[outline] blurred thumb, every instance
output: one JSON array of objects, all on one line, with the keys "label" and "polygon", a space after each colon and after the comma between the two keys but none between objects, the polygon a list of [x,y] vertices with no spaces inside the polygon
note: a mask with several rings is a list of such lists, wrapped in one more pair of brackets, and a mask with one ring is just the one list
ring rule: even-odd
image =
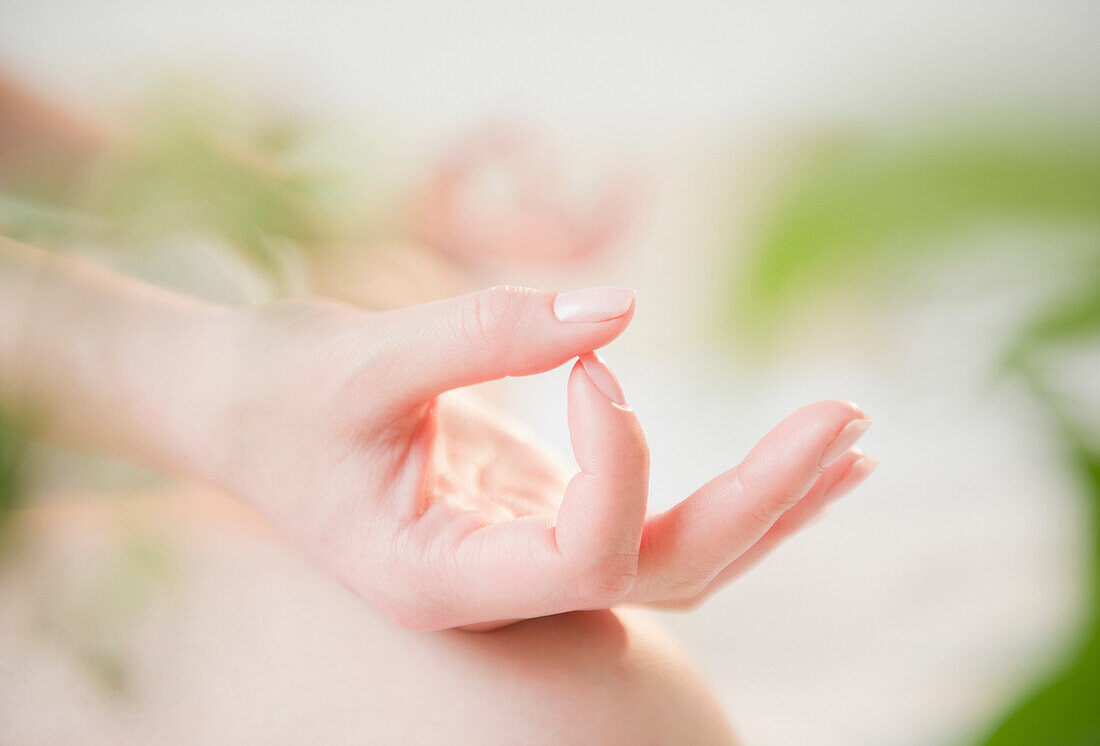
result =
[{"label": "blurred thumb", "polygon": [[385,313],[379,318],[394,361],[393,382],[397,395],[408,401],[421,401],[453,388],[504,377],[529,375],[549,370],[576,356],[604,346],[624,331],[634,311],[634,291],[625,288],[599,287],[561,293],[501,285],[479,292]]}]

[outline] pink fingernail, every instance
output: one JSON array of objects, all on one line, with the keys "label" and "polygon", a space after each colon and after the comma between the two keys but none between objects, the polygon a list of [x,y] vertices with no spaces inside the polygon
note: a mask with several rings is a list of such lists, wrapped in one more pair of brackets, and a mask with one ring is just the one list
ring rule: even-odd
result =
[{"label": "pink fingernail", "polygon": [[828,491],[825,496],[825,502],[832,502],[846,495],[865,480],[875,469],[879,463],[879,459],[871,456],[863,456],[855,461],[845,472],[841,477]]},{"label": "pink fingernail", "polygon": [[846,453],[860,438],[872,424],[873,419],[867,418],[853,420],[847,424],[824,450],[819,462],[822,468],[828,467]]},{"label": "pink fingernail", "polygon": [[609,287],[598,287],[560,293],[554,298],[553,311],[558,320],[564,322],[601,322],[616,318],[628,312],[634,300],[635,292],[629,288]]},{"label": "pink fingernail", "polygon": [[625,407],[626,403],[624,394],[616,378],[610,369],[596,353],[592,352],[580,355],[579,359],[586,373],[595,386],[611,401],[620,406]]}]

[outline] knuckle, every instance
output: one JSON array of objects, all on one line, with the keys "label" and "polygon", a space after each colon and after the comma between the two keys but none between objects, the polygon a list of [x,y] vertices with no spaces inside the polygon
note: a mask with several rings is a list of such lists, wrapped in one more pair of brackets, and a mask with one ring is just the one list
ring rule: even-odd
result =
[{"label": "knuckle", "polygon": [[735,477],[737,484],[733,494],[747,495],[754,501],[745,514],[745,520],[746,528],[756,533],[762,533],[767,531],[783,513],[797,501],[797,495],[792,498],[788,490],[783,490],[769,494],[757,494],[753,486],[744,484],[739,474]]},{"label": "knuckle", "polygon": [[533,291],[510,286],[496,286],[471,294],[465,302],[459,305],[456,323],[457,333],[461,341],[484,350],[497,357],[502,367],[508,367],[513,354],[512,349],[515,330],[522,320],[527,298]]},{"label": "knuckle", "polygon": [[661,607],[669,610],[686,612],[695,610],[705,601],[706,595],[700,591],[693,595],[680,598],[672,598],[657,604]]},{"label": "knuckle", "polygon": [[763,504],[759,504],[753,507],[749,512],[747,521],[751,530],[757,534],[765,532],[772,526],[783,509],[783,506],[772,502],[768,502]]},{"label": "knuckle", "polygon": [[666,582],[664,596],[671,601],[679,603],[689,601],[702,595],[708,585],[710,573],[698,572],[692,572]]},{"label": "knuckle", "polygon": [[607,555],[580,573],[578,580],[578,596],[584,603],[596,605],[608,605],[622,600],[630,591],[637,576],[638,554],[629,552],[620,552]]},{"label": "knuckle", "polygon": [[472,320],[481,335],[486,338],[497,338],[506,334],[514,327],[520,313],[521,297],[519,289],[508,286],[496,286],[474,294]]},{"label": "knuckle", "polygon": [[802,497],[802,492],[791,489],[784,489],[762,499],[748,512],[748,522],[751,529],[758,533],[767,531],[789,510],[799,503]]},{"label": "knuckle", "polygon": [[482,290],[477,293],[468,297],[457,306],[454,321],[456,336],[460,342],[464,342],[474,345],[481,345],[484,341],[485,329],[482,322]]}]

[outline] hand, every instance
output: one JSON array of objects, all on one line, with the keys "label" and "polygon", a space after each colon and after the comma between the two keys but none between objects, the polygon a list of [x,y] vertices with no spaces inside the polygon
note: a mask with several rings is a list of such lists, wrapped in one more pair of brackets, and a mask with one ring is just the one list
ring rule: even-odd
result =
[{"label": "hand", "polygon": [[416,238],[464,263],[558,264],[584,259],[608,249],[631,224],[641,199],[638,183],[626,173],[605,180],[596,198],[582,206],[571,199],[558,167],[560,162],[545,139],[523,128],[499,124],[485,127],[460,141],[441,161],[412,196],[411,210]]},{"label": "hand", "polygon": [[[469,296],[374,315],[336,304],[282,304],[249,310],[238,334],[239,363],[218,430],[227,450],[215,469],[223,486],[250,502],[353,589],[406,627],[421,629],[497,625],[513,620],[627,602],[689,606],[740,572],[875,466],[851,446],[870,422],[854,404],[832,400],[804,407],[775,428],[738,467],[720,476],[668,512],[646,518],[649,455],[642,431],[611,371],[590,351],[606,344],[624,331],[634,310],[631,291],[600,289],[561,294],[497,287]],[[573,476],[521,426],[452,389],[491,379],[542,372],[579,355],[568,382],[568,414],[573,450],[581,471]]]}]

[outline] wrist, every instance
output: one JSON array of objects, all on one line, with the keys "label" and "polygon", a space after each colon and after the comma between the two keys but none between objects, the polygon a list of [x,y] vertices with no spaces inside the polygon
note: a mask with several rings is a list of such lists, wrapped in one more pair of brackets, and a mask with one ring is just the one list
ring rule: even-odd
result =
[{"label": "wrist", "polygon": [[[310,442],[310,422],[314,422],[326,392],[350,369],[363,350],[362,324],[364,317],[360,310],[333,302],[312,300],[269,303],[220,310],[206,318],[198,330],[205,358],[212,367],[196,389],[204,402],[198,429],[188,434],[186,474],[238,498],[267,513],[278,509],[267,502],[285,486],[272,479],[286,458],[300,458]],[[325,426],[334,426],[329,417],[322,416]]]},{"label": "wrist", "polygon": [[77,258],[54,255],[0,237],[0,405],[13,407],[34,420],[37,434],[62,445],[125,458],[205,482],[214,482],[225,440],[224,416],[234,385],[239,312],[136,281]]},{"label": "wrist", "polygon": [[236,388],[237,370],[236,357],[237,341],[240,335],[239,312],[232,308],[209,305],[196,305],[167,320],[163,334],[165,345],[153,367],[164,366],[165,375],[149,377],[142,393],[144,414],[137,419],[154,425],[145,428],[144,458],[155,466],[195,481],[219,488],[224,487],[222,468],[229,442],[233,393]]}]

